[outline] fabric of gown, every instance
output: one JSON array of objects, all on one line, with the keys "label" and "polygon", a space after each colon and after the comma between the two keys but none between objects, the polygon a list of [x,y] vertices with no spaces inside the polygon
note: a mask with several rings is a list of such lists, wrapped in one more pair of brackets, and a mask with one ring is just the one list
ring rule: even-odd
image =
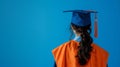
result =
[{"label": "fabric of gown", "polygon": [[77,54],[78,49],[77,51],[77,49],[79,45],[79,42],[78,42],[74,40],[71,40],[67,42],[62,44],[54,49],[53,48],[52,53],[54,57],[56,65],[56,67],[106,67],[107,63],[108,63],[108,59],[109,53],[105,50],[99,46],[97,44],[93,43],[91,45],[93,48],[91,52],[91,56],[87,63],[85,64],[87,65],[80,65],[76,56]]}]

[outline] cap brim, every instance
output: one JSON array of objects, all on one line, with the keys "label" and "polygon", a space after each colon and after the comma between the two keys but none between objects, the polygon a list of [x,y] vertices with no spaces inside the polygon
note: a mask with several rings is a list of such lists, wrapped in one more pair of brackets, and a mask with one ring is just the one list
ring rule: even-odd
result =
[{"label": "cap brim", "polygon": [[85,13],[83,12],[87,13],[85,12],[90,13],[99,13],[97,11],[93,10],[69,10],[65,11],[62,12],[78,12]]}]

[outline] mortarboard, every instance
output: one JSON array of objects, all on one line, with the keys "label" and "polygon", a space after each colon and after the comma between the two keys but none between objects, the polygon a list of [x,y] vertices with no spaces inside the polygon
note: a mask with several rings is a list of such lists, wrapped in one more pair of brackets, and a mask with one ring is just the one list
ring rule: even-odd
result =
[{"label": "mortarboard", "polygon": [[99,12],[92,10],[69,10],[67,11],[63,11],[66,12],[72,12],[72,16],[71,23],[72,23],[78,26],[83,26],[81,27],[86,26],[90,24],[91,24],[91,15],[89,14],[94,13],[95,15],[95,20],[94,23],[95,21],[94,26],[94,36],[97,37],[98,37],[98,32],[97,34],[98,30],[97,27],[98,29],[97,24],[98,20],[97,19],[97,13]]}]

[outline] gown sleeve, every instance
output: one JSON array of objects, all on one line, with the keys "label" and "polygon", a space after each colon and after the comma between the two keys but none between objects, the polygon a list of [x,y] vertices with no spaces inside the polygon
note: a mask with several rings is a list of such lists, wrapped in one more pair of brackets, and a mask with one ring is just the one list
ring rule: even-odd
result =
[{"label": "gown sleeve", "polygon": [[57,67],[55,61],[54,63],[54,67]]},{"label": "gown sleeve", "polygon": [[108,63],[107,66],[108,67]]}]

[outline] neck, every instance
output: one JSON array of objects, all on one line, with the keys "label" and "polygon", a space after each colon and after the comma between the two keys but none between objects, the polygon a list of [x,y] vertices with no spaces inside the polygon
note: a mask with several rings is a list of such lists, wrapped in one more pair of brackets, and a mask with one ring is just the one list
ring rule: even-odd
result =
[{"label": "neck", "polygon": [[78,36],[76,35],[74,39],[74,40],[79,42],[80,40],[80,36]]}]

